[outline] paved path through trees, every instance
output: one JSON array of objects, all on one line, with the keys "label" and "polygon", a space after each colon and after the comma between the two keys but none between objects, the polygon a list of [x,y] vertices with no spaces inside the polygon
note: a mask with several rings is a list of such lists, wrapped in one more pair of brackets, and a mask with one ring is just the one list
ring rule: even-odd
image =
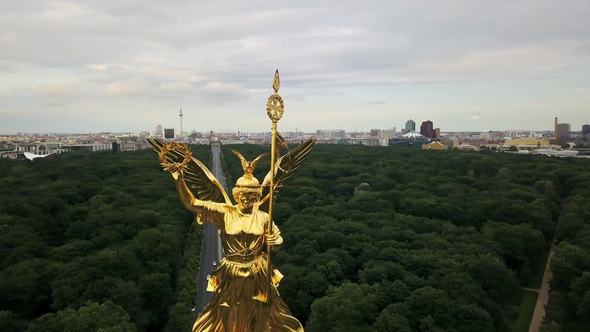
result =
[{"label": "paved path through trees", "polygon": [[[191,325],[192,326],[212,296],[213,292],[206,292],[208,281],[207,276],[212,274],[223,255],[217,227],[212,223],[206,223],[198,227],[203,227],[204,233],[201,251],[200,266],[197,278],[197,298],[195,302],[195,309],[192,313],[193,315]],[[225,176],[221,163],[220,154],[221,152],[219,143],[212,143],[212,160],[211,171],[223,187],[228,193]],[[212,265],[214,261],[216,265]]]},{"label": "paved path through trees", "polygon": [[[549,287],[549,281],[552,276],[550,269],[550,263],[555,251],[555,245],[556,244],[552,243],[547,261],[546,267],[544,273],[541,287],[538,291],[539,295],[537,301],[534,312],[530,327],[529,328],[529,332],[538,332],[542,322],[545,315],[545,305],[547,304]],[[531,289],[529,289],[535,291],[537,290]]]}]

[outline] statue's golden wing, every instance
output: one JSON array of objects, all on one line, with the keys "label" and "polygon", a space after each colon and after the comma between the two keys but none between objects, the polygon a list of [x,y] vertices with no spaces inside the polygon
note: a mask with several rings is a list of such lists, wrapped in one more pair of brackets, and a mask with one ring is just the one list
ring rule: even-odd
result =
[{"label": "statue's golden wing", "polygon": [[[221,185],[215,177],[202,162],[192,156],[186,168],[183,173],[186,182],[189,188],[191,188],[199,200],[216,202],[221,203],[232,204],[227,194]],[[172,149],[166,153],[166,159],[172,163],[179,163],[183,161],[185,157],[184,153],[176,149]],[[148,142],[153,146],[153,150],[158,154],[166,147],[167,143],[160,139],[147,138]]]},{"label": "statue's golden wing", "polygon": [[[295,171],[296,171],[311,151],[316,139],[312,138],[287,152],[284,156],[279,158],[275,164],[274,186],[275,194],[278,187]],[[269,172],[265,177],[262,186],[262,198],[260,202],[259,209],[268,213],[268,200],[270,196],[270,177],[271,173]]]}]

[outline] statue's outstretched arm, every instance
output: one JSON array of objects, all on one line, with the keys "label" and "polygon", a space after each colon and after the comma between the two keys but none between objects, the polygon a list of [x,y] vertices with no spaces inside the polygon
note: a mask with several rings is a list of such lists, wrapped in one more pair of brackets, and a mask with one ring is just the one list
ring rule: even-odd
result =
[{"label": "statue's outstretched arm", "polygon": [[173,172],[172,175],[174,179],[178,195],[180,200],[187,209],[193,211],[200,214],[203,210],[202,204],[197,204],[202,201],[196,199],[192,193],[187,186],[182,174],[177,172]]}]

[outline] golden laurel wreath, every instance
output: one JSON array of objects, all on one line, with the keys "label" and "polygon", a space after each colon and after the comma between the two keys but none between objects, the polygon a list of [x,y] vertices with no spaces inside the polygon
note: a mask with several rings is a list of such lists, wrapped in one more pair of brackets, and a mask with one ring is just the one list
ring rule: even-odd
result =
[{"label": "golden laurel wreath", "polygon": [[[162,148],[158,154],[159,159],[164,170],[172,172],[181,172],[186,168],[189,163],[191,159],[192,153],[187,145],[176,142],[171,143],[167,144]],[[173,151],[174,150],[181,153],[184,155],[184,160],[181,162],[170,162],[166,157],[169,151]]]}]

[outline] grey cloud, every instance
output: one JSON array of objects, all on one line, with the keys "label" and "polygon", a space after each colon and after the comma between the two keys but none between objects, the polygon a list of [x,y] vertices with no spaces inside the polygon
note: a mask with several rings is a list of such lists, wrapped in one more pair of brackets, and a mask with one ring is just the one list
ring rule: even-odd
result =
[{"label": "grey cloud", "polygon": [[[408,111],[438,108],[437,104],[425,105],[416,100],[434,100],[438,88],[463,84],[468,89],[477,84],[520,82],[522,91],[538,88],[533,81],[553,81],[552,85],[583,86],[583,79],[571,76],[573,72],[590,74],[584,66],[590,53],[590,20],[590,8],[585,1],[558,2],[546,0],[507,1],[487,0],[474,2],[421,0],[415,1],[246,1],[203,1],[111,0],[71,2],[3,0],[0,7],[0,72],[20,75],[17,84],[8,78],[0,77],[0,94],[12,110],[61,101],[64,109],[75,103],[78,107],[118,109],[118,105],[136,105],[141,109],[162,109],[180,99],[189,99],[202,106],[216,106],[239,102],[247,106],[257,98],[267,99],[263,91],[269,91],[274,69],[279,68],[284,85],[285,96],[292,96],[292,102],[326,100],[327,113],[336,99],[350,98],[346,105],[367,105],[367,99],[375,102],[389,99],[391,88],[413,86],[406,100],[400,102]],[[57,98],[38,92],[17,92],[14,87],[29,82],[31,86],[60,86],[70,92]],[[413,100],[414,92],[427,94]],[[21,104],[23,95],[30,97],[26,104]],[[375,96],[375,89],[380,89],[381,96]],[[457,103],[465,101],[457,94]],[[541,92],[539,99],[550,94]]]},{"label": "grey cloud", "polygon": [[198,90],[198,94],[204,101],[212,103],[218,105],[223,105],[230,102],[241,101],[249,99],[249,95],[247,91],[240,87],[236,85],[228,84],[223,83],[214,81],[215,82],[209,82],[204,86]]},{"label": "grey cloud", "polygon": [[575,51],[580,54],[586,56],[590,56],[590,41],[582,44],[577,47]]}]

